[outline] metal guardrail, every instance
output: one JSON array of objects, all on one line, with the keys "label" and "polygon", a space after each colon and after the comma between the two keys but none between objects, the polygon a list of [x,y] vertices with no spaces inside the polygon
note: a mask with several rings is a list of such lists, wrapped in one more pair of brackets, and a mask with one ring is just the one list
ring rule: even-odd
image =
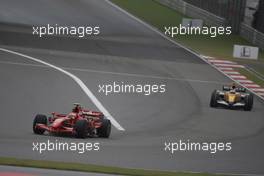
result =
[{"label": "metal guardrail", "polygon": [[182,13],[187,16],[189,16],[193,18],[197,18],[202,19],[205,23],[206,24],[210,26],[225,26],[226,24],[226,20],[223,18],[211,13],[207,11],[192,5],[182,0],[154,0],[158,2],[160,2],[159,3],[174,9]]},{"label": "metal guardrail", "polygon": [[260,32],[248,25],[244,23],[241,23],[240,34],[241,36],[247,40],[255,45],[259,46],[260,48],[264,49],[264,34]]},{"label": "metal guardrail", "polygon": [[[227,21],[224,17],[220,17],[207,11],[197,7],[185,2],[184,0],[154,0],[157,2],[173,9],[187,16],[189,16],[193,18],[197,18],[202,19],[205,23],[206,24],[210,26],[225,26],[227,25]],[[240,35],[248,41],[261,48],[262,49],[264,49],[264,34],[256,30],[250,26],[244,23],[241,23],[239,29],[240,27]]]}]

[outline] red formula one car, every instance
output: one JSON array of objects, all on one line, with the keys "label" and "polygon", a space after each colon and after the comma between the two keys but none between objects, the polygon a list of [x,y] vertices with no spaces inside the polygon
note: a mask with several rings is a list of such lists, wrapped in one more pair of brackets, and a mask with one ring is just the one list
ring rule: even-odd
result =
[{"label": "red formula one car", "polygon": [[51,117],[47,118],[45,115],[37,114],[33,122],[33,132],[36,134],[42,134],[46,131],[57,134],[70,134],[75,136],[79,138],[84,138],[87,136],[92,136],[92,137],[96,136],[106,138],[110,137],[111,129],[111,124],[110,120],[105,118],[103,113],[99,112],[86,110],[81,107],[80,104],[75,103],[74,109],[68,114],[61,114],[53,112]]}]

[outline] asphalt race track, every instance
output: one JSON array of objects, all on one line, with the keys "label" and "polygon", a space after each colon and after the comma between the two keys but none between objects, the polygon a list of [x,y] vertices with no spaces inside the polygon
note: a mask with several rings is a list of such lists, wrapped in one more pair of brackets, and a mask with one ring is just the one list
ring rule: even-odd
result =
[{"label": "asphalt race track", "polygon": [[[0,51],[0,88],[1,110],[0,137],[0,156],[24,158],[76,162],[133,168],[164,170],[204,172],[250,174],[264,174],[263,162],[264,134],[264,115],[263,101],[255,98],[253,111],[249,112],[241,110],[215,109],[208,107],[212,90],[221,88],[222,84],[230,82],[230,80],[192,54],[166,40],[156,33],[112,6],[105,1],[91,0],[79,0],[73,1],[59,0],[55,1],[47,0],[11,0],[5,2],[1,1],[0,12],[1,25],[13,30],[0,29],[0,48],[4,48],[19,52],[42,60],[64,69],[80,78],[118,122],[124,127],[126,131],[120,131],[114,128],[110,139],[89,138],[85,139],[77,139],[68,137],[44,136],[34,135],[32,131],[32,121],[36,113],[48,113],[53,111],[66,113],[71,110],[73,102],[78,102],[91,109],[97,109],[78,85],[68,76],[51,68],[17,55]],[[88,37],[84,39],[60,37],[49,37],[41,39],[28,33],[29,25],[54,24],[77,25],[99,25],[102,33],[97,37]],[[162,94],[152,94],[148,96],[140,94],[125,93],[105,95],[98,92],[98,84],[109,84],[114,81],[135,84],[166,84],[166,92]],[[100,142],[100,151],[92,151],[81,154],[63,151],[55,152],[50,151],[40,154],[32,149],[32,142],[48,141],[83,142]],[[208,152],[186,151],[179,151],[172,154],[164,151],[164,142],[178,142],[179,140],[199,142],[232,142],[232,151],[213,154]]]}]

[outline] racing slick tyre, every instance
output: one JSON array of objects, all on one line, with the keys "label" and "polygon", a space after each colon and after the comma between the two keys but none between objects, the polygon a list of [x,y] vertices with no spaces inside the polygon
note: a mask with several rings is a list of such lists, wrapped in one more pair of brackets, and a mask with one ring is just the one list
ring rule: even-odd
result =
[{"label": "racing slick tyre", "polygon": [[217,107],[217,101],[219,96],[217,92],[217,90],[214,90],[211,96],[210,105],[210,107]]},{"label": "racing slick tyre", "polygon": [[87,120],[83,119],[82,120],[78,120],[75,125],[74,128],[74,129],[76,133],[76,137],[79,138],[85,138],[87,136],[88,130],[88,124]]},{"label": "racing slick tyre", "polygon": [[97,129],[97,133],[99,137],[105,138],[109,138],[111,131],[111,121],[108,119],[103,119],[102,124],[102,126],[101,127]]},{"label": "racing slick tyre", "polygon": [[245,97],[245,103],[244,110],[247,111],[251,111],[253,107],[253,94],[250,93],[250,94]]},{"label": "racing slick tyre", "polygon": [[46,131],[44,130],[46,129],[36,128],[36,124],[42,124],[47,125],[47,118],[46,116],[41,114],[37,114],[35,117],[34,121],[33,122],[33,132],[36,134],[42,134]]}]

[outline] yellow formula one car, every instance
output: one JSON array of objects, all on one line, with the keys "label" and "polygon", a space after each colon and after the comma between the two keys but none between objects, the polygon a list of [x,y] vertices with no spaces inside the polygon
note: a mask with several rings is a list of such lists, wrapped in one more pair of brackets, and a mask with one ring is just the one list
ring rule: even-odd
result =
[{"label": "yellow formula one car", "polygon": [[253,106],[253,95],[252,93],[248,93],[245,88],[236,86],[234,84],[231,86],[223,86],[223,90],[222,91],[218,90],[214,90],[211,96],[210,105],[212,107],[217,107],[219,106],[231,108],[233,109],[238,108],[242,108],[246,111],[251,111],[251,110]]}]

